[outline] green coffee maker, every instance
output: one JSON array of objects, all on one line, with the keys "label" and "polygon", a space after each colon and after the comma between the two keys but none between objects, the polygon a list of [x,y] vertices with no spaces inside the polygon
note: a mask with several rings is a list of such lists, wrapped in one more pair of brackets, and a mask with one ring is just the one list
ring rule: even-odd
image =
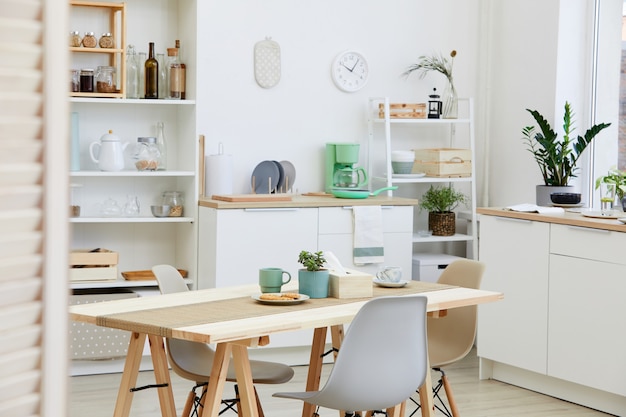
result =
[{"label": "green coffee maker", "polygon": [[356,166],[359,158],[359,144],[349,143],[326,143],[326,149],[325,172],[325,191],[330,192],[332,188],[339,188],[356,189],[366,187],[368,182],[368,178],[364,168]]}]

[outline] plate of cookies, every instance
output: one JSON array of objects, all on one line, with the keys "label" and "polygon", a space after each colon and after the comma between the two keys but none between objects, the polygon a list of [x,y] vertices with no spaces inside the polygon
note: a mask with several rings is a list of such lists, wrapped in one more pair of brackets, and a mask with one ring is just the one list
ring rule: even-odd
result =
[{"label": "plate of cookies", "polygon": [[263,304],[274,305],[287,305],[298,304],[303,302],[309,299],[309,295],[294,293],[284,292],[286,293],[264,293],[251,296],[255,300]]}]

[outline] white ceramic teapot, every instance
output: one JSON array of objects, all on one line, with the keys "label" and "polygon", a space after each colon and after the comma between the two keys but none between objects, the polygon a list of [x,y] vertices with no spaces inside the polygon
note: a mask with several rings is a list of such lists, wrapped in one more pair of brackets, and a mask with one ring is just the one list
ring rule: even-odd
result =
[{"label": "white ceramic teapot", "polygon": [[[112,130],[109,130],[108,134],[103,135],[100,139],[100,142],[94,142],[90,144],[89,150],[91,159],[96,163],[97,163],[101,171],[120,171],[124,169],[124,151],[128,145],[128,142],[122,143],[120,138],[113,134]],[[97,159],[94,155],[94,148],[99,146],[99,156]]]}]

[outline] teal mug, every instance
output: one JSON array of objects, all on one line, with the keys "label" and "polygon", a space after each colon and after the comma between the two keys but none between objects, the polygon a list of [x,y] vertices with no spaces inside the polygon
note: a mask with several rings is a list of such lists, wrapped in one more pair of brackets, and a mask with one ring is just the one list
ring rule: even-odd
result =
[{"label": "teal mug", "polygon": [[[280,268],[261,268],[259,271],[259,284],[262,293],[280,293],[282,285],[283,285],[291,281],[291,276],[289,272],[284,270]],[[286,275],[286,280],[284,280],[284,275]]]}]

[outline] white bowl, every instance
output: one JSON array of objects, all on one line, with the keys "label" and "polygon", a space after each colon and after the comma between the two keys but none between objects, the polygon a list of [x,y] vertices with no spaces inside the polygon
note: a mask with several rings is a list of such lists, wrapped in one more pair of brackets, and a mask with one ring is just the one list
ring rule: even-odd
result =
[{"label": "white bowl", "polygon": [[400,150],[398,151],[392,151],[391,154],[391,161],[406,162],[410,161],[414,161],[415,157],[415,156],[413,151],[406,151]]}]

